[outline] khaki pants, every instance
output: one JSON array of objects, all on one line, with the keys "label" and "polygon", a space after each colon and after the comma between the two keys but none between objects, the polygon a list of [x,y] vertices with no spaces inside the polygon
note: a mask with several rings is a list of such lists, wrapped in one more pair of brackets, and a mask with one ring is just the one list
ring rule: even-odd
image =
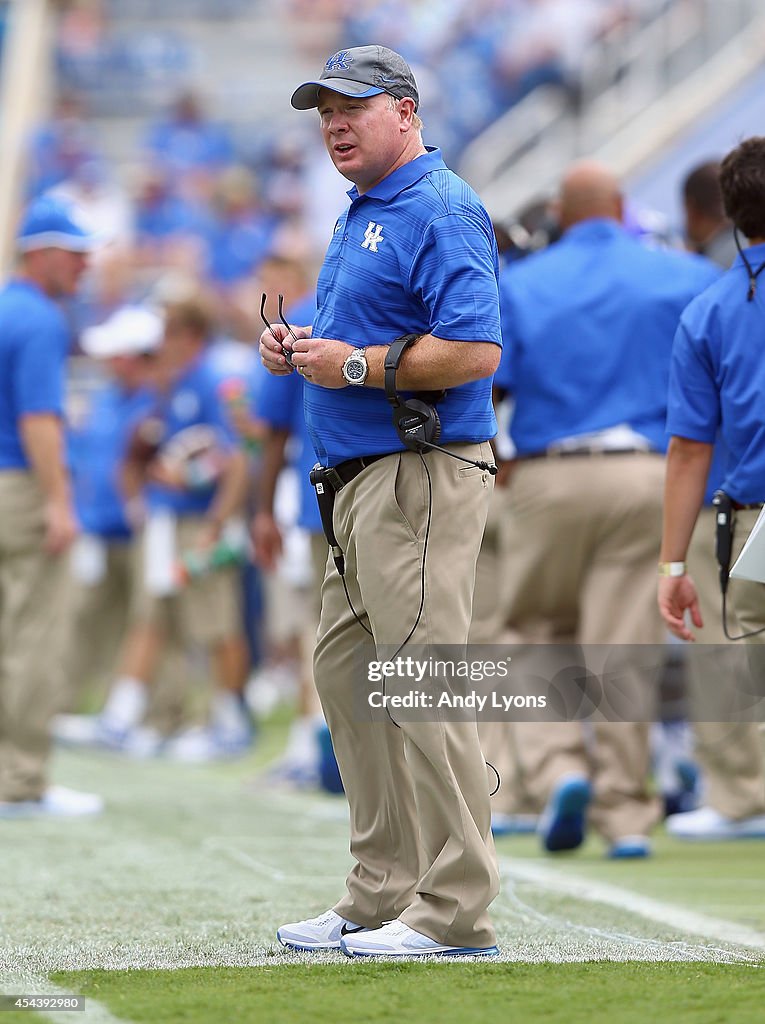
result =
[{"label": "khaki pants", "polygon": [[[474,722],[444,722],[434,710],[428,722],[376,721],[362,698],[370,686],[360,675],[359,647],[371,641],[349,609],[341,579],[330,559],[322,591],[322,607],[315,661],[315,680],[332,738],[350,808],[351,852],[357,861],[347,879],[347,894],[334,909],[353,922],[371,927],[399,917],[410,927],[442,943],[487,947],[496,937],[486,910],[498,891],[498,874],[490,829],[489,782]],[[334,528],[346,560],[346,583],[355,611],[373,633],[376,646],[399,647],[413,629],[422,600],[422,611],[411,639],[412,644],[466,644],[470,624],[476,564],[493,482],[487,474],[435,451],[423,457],[410,452],[389,456],[367,468],[335,497]],[[456,445],[454,450],[474,458],[490,459],[489,445]],[[423,584],[423,549],[428,521],[429,491],[426,464],[432,481],[432,509]]]},{"label": "khaki pants", "polygon": [[[504,618],[517,642],[557,644],[662,644],[664,633],[656,603],[656,568],[660,544],[664,460],[655,454],[613,454],[520,461],[507,489],[497,492],[503,507],[502,569]],[[528,798],[537,810],[542,810],[561,776],[573,772],[590,776],[595,787],[591,822],[609,843],[628,835],[646,835],[659,819],[659,801],[649,792],[650,760],[650,723],[626,720],[584,726],[577,722],[507,723],[508,743],[514,747],[517,782],[526,792],[512,794],[512,811]],[[637,673],[619,680],[628,705],[645,708],[644,680]]]},{"label": "khaki pants", "polygon": [[[717,562],[715,556],[715,509],[706,507],[701,512],[688,553],[688,569],[696,585],[704,624],[703,629],[695,630],[696,643],[687,646],[689,693],[692,715],[695,707],[699,707],[699,718],[708,710],[710,693],[724,691],[726,685],[741,669],[742,641],[735,643],[728,641],[723,630],[721,612],[721,596]],[[761,729],[754,723],[700,721],[693,722],[697,755],[704,774],[704,802],[726,817],[736,819],[765,813],[765,770]],[[728,594],[728,630],[734,637],[745,631],[738,620],[735,609],[735,596],[748,592],[749,583],[731,579]],[[752,513],[738,512],[737,517],[736,540],[736,558],[749,532],[741,518]]]},{"label": "khaki pants", "polygon": [[61,662],[66,611],[67,559],[61,556],[54,557],[44,554],[44,498],[35,478],[28,472],[0,471],[0,800],[33,800],[41,797],[46,787],[50,745],[49,724],[64,701],[64,683]]},{"label": "khaki pants", "polygon": [[[94,703],[100,707],[119,669],[119,657],[129,623],[130,611],[137,587],[142,586],[143,561],[136,543],[127,541],[106,541],[106,562],[103,577],[91,585],[70,578],[66,647],[64,662],[68,690],[67,707],[77,710],[85,693],[101,698]],[[168,623],[159,665],[150,690],[150,702],[145,722],[164,734],[170,734],[181,726],[184,720],[189,686],[187,654],[172,625]]]}]

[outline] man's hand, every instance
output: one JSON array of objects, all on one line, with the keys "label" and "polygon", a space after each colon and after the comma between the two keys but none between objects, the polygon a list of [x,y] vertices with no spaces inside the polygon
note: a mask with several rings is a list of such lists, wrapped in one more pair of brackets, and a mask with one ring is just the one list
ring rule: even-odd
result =
[{"label": "man's hand", "polygon": [[223,524],[218,520],[209,516],[204,520],[199,533],[195,539],[194,548],[202,555],[207,553],[219,543],[221,536]]},{"label": "man's hand", "polygon": [[67,501],[49,501],[45,507],[45,529],[44,548],[46,552],[52,555],[59,555],[66,551],[70,546],[79,532],[78,525],[72,509]]},{"label": "man's hand", "polygon": [[[291,334],[284,325],[278,323],[273,325],[261,334],[259,345],[259,351],[262,363],[269,372],[275,375],[287,375],[292,372],[283,352],[285,348],[291,352],[294,342]],[[293,331],[297,338],[305,338],[310,336],[310,328],[294,327]]]},{"label": "man's hand", "polygon": [[275,570],[278,559],[282,552],[282,537],[274,516],[269,512],[261,511],[256,514],[251,525],[251,535],[253,544],[255,561],[263,569],[270,572]]},{"label": "man's hand", "polygon": [[501,488],[506,488],[509,484],[514,471],[518,464],[518,459],[508,459],[502,460],[496,459],[498,470],[495,480],[495,486]]},{"label": "man's hand", "polygon": [[292,358],[297,370],[305,379],[323,387],[334,389],[347,387],[348,383],[343,376],[342,369],[345,360],[356,347],[340,340],[321,338],[304,338],[294,344]]},{"label": "man's hand", "polygon": [[146,476],[149,481],[174,490],[180,491],[188,489],[181,467],[178,463],[172,463],[168,460],[160,458],[152,461],[147,467]]},{"label": "man's hand", "polygon": [[659,610],[669,630],[680,639],[694,642],[695,636],[685,625],[685,611],[689,609],[693,625],[699,628],[704,626],[695,585],[691,577],[687,575],[676,577],[663,577],[659,578],[658,597]]}]

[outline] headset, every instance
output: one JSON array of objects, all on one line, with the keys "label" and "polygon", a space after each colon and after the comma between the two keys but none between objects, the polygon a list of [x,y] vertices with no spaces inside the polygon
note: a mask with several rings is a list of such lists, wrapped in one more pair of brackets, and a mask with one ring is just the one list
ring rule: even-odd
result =
[{"label": "headset", "polygon": [[757,278],[762,271],[765,270],[765,261],[755,270],[750,263],[741,244],[738,227],[735,227],[733,232],[735,245],[747,271],[749,281],[748,286],[747,301],[751,302],[754,298],[756,293]]},{"label": "headset", "polygon": [[441,434],[441,422],[435,405],[446,396],[446,390],[417,392],[413,397],[403,399],[396,388],[396,374],[405,351],[423,336],[418,334],[409,334],[396,339],[388,348],[384,362],[384,385],[386,397],[392,408],[393,425],[399,438],[407,449],[421,455],[430,450],[437,450],[496,476],[498,468],[495,464],[463,457],[438,444]]}]

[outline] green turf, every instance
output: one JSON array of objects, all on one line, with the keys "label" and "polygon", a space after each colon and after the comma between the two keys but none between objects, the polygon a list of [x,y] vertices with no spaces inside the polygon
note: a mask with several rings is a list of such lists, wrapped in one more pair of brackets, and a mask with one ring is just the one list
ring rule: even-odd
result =
[{"label": "green turf", "polygon": [[142,1024],[206,1024],[226,1021],[265,1024],[355,1024],[377,1022],[465,1024],[508,1021],[583,1024],[600,1021],[615,1024],[645,1024],[650,1021],[695,1024],[762,1024],[765,1001],[765,971],[752,967],[667,964],[486,965],[482,964],[343,964],[309,967],[297,972],[287,965],[249,969],[59,973],[52,978],[60,987],[104,1003],[116,1017]]},{"label": "green turf", "polygon": [[[503,838],[497,844],[503,871],[503,888],[492,908],[503,960],[489,964],[372,964],[344,962],[338,955],[294,955],[275,944],[277,925],[325,910],[339,896],[349,866],[347,810],[343,798],[277,790],[263,781],[262,769],[283,748],[287,723],[277,717],[262,731],[257,749],[240,762],[210,766],[185,766],[158,761],[132,762],[109,754],[57,752],[55,781],[104,793],[108,808],[101,818],[72,822],[0,822],[4,895],[0,915],[0,992],[48,992],[46,977],[55,979],[61,991],[86,995],[112,1012],[94,1017],[98,1022],[282,1022],[365,1021],[546,1022],[745,1024],[765,1019],[765,849],[761,843],[683,844],[657,831],[655,857],[645,862],[609,862],[596,836],[572,855],[544,856],[535,837]],[[673,912],[666,920],[620,905],[619,892],[659,901]],[[683,931],[685,911],[708,914],[707,929]],[[0,1024],[33,1019],[26,1013],[1,1012]],[[77,1024],[77,1015],[58,1013],[49,1024]],[[587,885],[606,887],[616,900],[588,894]],[[568,886],[556,890],[558,875]]]},{"label": "green turf", "polygon": [[[652,838],[654,856],[647,860],[606,860],[603,855],[604,845],[596,836],[591,836],[580,850],[544,858],[545,863],[582,878],[624,887],[643,895],[681,905],[695,911],[735,921],[765,933],[765,842],[754,840],[722,843],[677,841],[658,828]],[[537,838],[524,836],[497,839],[498,854],[506,858],[539,856],[539,844]]]}]

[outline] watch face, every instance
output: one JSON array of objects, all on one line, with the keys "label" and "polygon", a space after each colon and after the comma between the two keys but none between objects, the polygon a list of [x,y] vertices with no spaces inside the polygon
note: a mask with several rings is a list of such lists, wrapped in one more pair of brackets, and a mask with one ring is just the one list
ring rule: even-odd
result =
[{"label": "watch face", "polygon": [[363,381],[366,373],[366,365],[364,361],[358,357],[349,359],[345,365],[345,375],[348,380],[352,382],[359,381]]}]

